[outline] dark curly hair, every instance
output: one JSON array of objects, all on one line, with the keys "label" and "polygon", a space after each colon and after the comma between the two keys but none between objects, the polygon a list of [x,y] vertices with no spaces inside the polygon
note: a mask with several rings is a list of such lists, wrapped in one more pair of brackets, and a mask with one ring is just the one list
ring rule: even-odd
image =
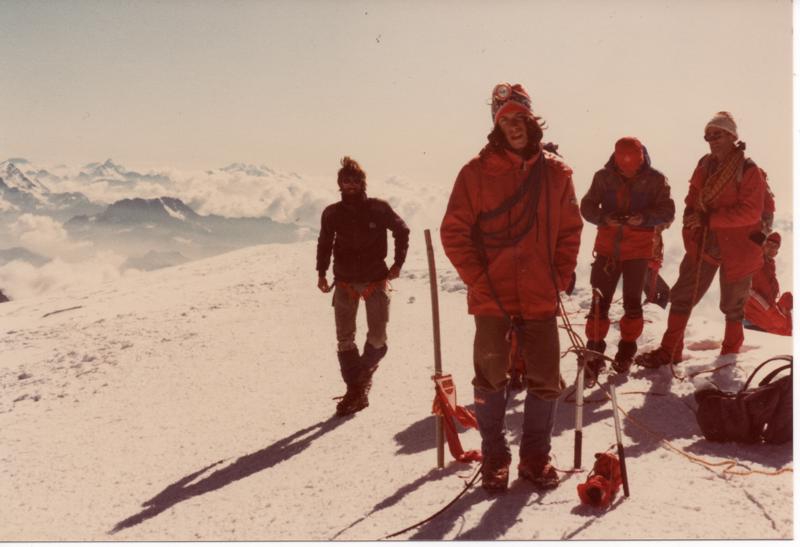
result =
[{"label": "dark curly hair", "polygon": [[346,179],[354,179],[359,181],[364,189],[366,188],[366,174],[357,161],[356,161],[348,156],[346,156],[341,159],[341,167],[338,172],[337,177],[337,183],[341,186],[342,181]]},{"label": "dark curly hair", "polygon": [[[522,152],[523,157],[528,158],[532,156],[538,149],[543,137],[543,131],[547,126],[543,118],[534,116],[533,118],[526,118],[526,126],[528,138],[528,142],[525,148]],[[499,125],[495,125],[492,131],[486,136],[489,143],[489,148],[498,151],[502,149],[509,149],[510,147],[502,130]]]}]

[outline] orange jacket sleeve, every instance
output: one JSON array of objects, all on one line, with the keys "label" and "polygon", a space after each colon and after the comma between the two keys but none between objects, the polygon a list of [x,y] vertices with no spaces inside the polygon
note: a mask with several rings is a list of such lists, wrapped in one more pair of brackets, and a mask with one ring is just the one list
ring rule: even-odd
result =
[{"label": "orange jacket sleeve", "polygon": [[472,231],[477,219],[478,213],[470,193],[469,186],[475,184],[473,167],[468,164],[461,171],[456,179],[440,229],[440,236],[444,251],[464,282],[469,287],[474,286],[484,274],[484,267],[477,247],[472,237]]},{"label": "orange jacket sleeve", "polygon": [[560,202],[560,211],[557,240],[554,252],[554,264],[558,274],[559,290],[566,290],[571,283],[572,277],[576,267],[583,224],[571,175],[567,175],[567,181]]}]

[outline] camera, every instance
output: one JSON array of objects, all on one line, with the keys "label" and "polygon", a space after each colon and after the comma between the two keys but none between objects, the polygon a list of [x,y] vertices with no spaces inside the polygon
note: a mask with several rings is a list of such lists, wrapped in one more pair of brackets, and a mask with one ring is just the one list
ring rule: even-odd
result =
[{"label": "camera", "polygon": [[630,219],[632,215],[625,213],[616,213],[612,215],[613,219],[622,224],[625,224]]}]

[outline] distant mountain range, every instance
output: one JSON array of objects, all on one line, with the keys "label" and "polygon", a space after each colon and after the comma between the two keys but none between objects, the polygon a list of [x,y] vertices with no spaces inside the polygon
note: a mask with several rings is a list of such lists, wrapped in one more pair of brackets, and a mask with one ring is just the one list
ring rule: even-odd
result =
[{"label": "distant mountain range", "polygon": [[76,215],[87,214],[94,214],[102,209],[102,205],[91,202],[85,195],[75,192],[59,193],[53,192],[36,178],[32,178],[25,174],[10,160],[0,163],[0,214],[11,215],[17,215],[25,213],[32,213],[50,216],[62,222]]},{"label": "distant mountain range", "polygon": [[300,240],[308,237],[307,230],[296,225],[275,222],[268,218],[230,218],[214,215],[199,215],[179,199],[170,197],[152,199],[123,199],[112,204],[99,214],[89,216],[83,215],[74,217],[63,225],[74,240],[91,240],[102,247],[117,248],[121,246],[134,253],[153,251],[165,252],[176,251],[192,257],[207,256],[246,246],[267,243],[286,243]]},{"label": "distant mountain range", "polygon": [[105,182],[112,186],[116,185],[123,186],[128,186],[135,183],[143,182],[167,183],[171,182],[168,176],[161,174],[145,174],[127,170],[123,167],[115,163],[111,159],[107,159],[104,163],[92,163],[85,165],[77,177],[77,180],[84,182]]},{"label": "distant mountain range", "polygon": [[[139,183],[152,183],[150,187],[170,187],[172,182],[167,175],[156,173],[141,173],[128,170],[109,159],[102,163],[91,163],[83,166],[78,174],[64,175],[36,167],[25,159],[15,158],[0,163],[0,222],[0,231],[9,227],[17,216],[27,213],[51,217],[63,225],[72,239],[88,241],[96,248],[123,252],[129,257],[141,257],[151,253],[145,264],[168,262],[172,265],[180,262],[179,256],[185,259],[203,257],[255,244],[297,241],[311,236],[309,229],[293,223],[280,223],[266,217],[250,217],[234,218],[216,215],[200,215],[179,198],[166,196],[154,199],[128,198],[108,203],[94,202],[81,192],[57,192],[50,190],[67,178],[87,184],[103,184],[108,187],[129,188],[134,193]],[[221,172],[231,175],[266,176],[287,180],[300,177],[295,174],[279,174],[265,166],[235,163],[222,168]],[[12,236],[9,231],[1,236]]]}]

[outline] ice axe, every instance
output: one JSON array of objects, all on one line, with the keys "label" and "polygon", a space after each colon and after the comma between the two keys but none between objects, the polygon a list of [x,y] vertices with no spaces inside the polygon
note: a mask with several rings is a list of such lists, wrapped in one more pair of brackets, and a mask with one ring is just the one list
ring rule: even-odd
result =
[{"label": "ice axe", "polygon": [[583,352],[578,352],[578,366],[576,404],[576,417],[575,434],[574,457],[574,469],[580,469],[582,456],[582,433],[583,411],[584,399],[583,395],[584,385],[584,367],[585,357]]},{"label": "ice axe", "polygon": [[618,454],[623,486],[625,497],[629,497],[630,495],[623,443],[622,445],[622,440],[619,413],[617,404],[615,388],[613,384],[609,383],[611,398],[612,403]]},{"label": "ice axe", "polygon": [[[424,233],[427,252],[432,308],[433,337],[434,345],[434,378],[442,377],[441,347],[440,338],[439,315],[437,278],[434,254],[430,230],[425,228]],[[440,469],[444,467],[444,424],[442,416],[437,416],[435,422],[435,441],[437,449],[437,467]]]}]

